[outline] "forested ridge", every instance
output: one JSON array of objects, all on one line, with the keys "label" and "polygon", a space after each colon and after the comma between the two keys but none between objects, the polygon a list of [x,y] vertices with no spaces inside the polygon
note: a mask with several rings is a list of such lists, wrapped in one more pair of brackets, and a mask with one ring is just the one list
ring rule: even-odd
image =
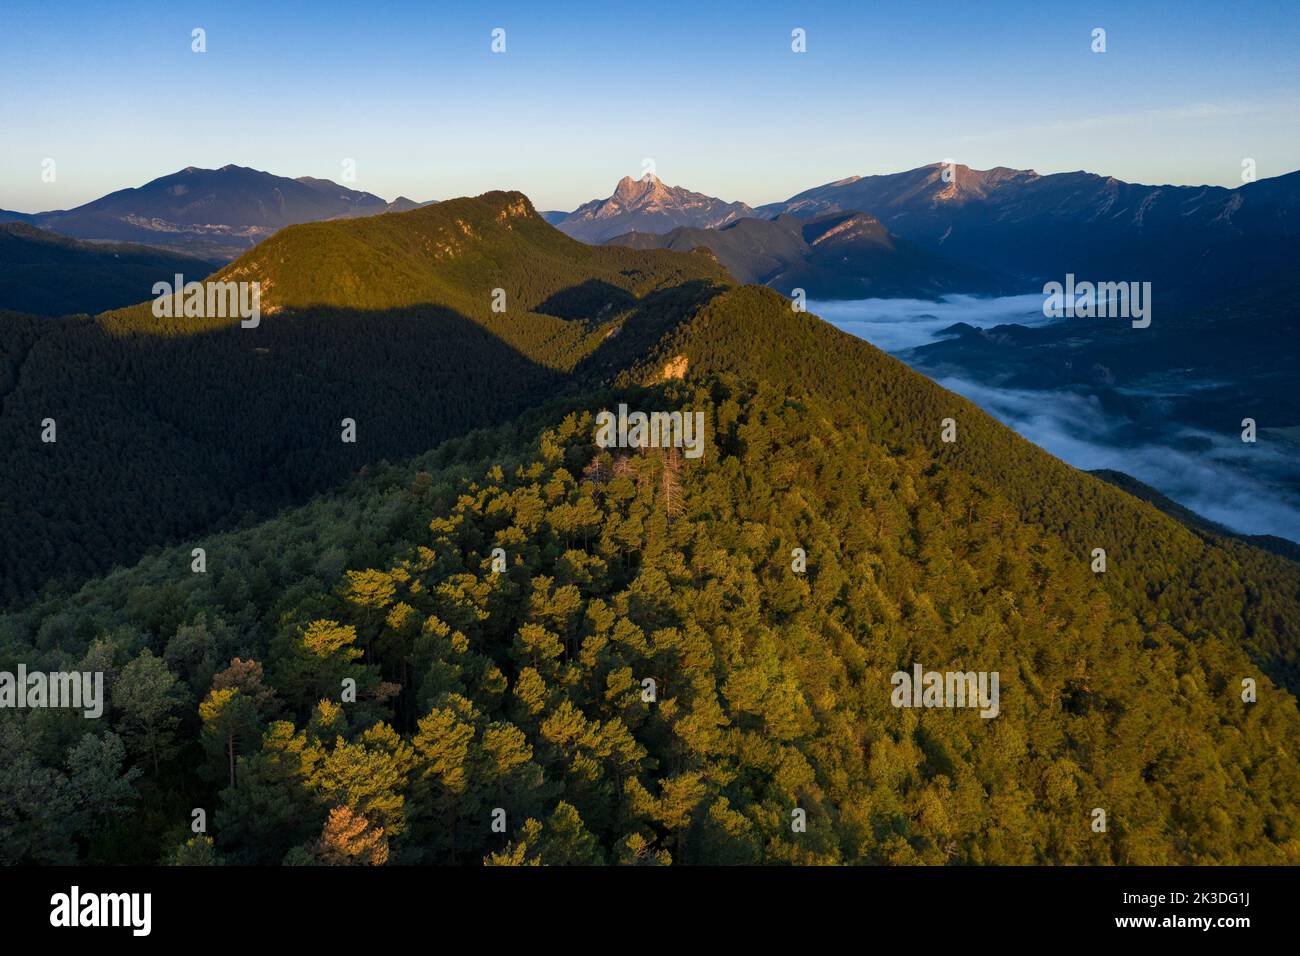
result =
[{"label": "forested ridge", "polygon": [[[12,602],[54,582],[75,582],[136,559],[150,547],[268,516],[344,479],[363,464],[417,454],[456,434],[507,419],[606,368],[619,369],[727,279],[707,257],[588,247],[548,227],[517,192],[447,202],[407,213],[293,227],[277,234],[212,279],[262,282],[263,319],[256,328],[241,328],[237,319],[156,318],[149,303],[99,316],[47,319],[0,312],[0,440],[6,449],[6,467],[0,471],[0,603]],[[357,443],[339,442],[343,418],[356,422]],[[56,422],[57,442],[42,442],[44,420]],[[505,312],[492,312],[493,290],[503,289]]]},{"label": "forested ridge", "polygon": [[[1295,755],[1299,567],[1246,544],[1195,532],[1124,492],[1065,465],[876,349],[813,318],[768,289],[731,286],[707,257],[584,248],[574,252],[510,193],[344,224],[285,231],[230,268],[273,282],[263,328],[293,354],[306,415],[328,385],[341,401],[356,386],[353,375],[314,374],[309,360],[344,363],[382,355],[379,390],[409,372],[414,383],[385,406],[425,447],[387,446],[384,430],[340,446],[333,410],[318,444],[304,443],[300,468],[328,472],[294,485],[294,457],[270,444],[262,461],[283,461],[284,500],[312,500],[260,523],[195,537],[0,616],[0,667],[103,671],[109,700],[102,720],[52,710],[0,711],[0,863],[1300,863]],[[164,342],[192,371],[247,329],[187,335],[145,326],[142,310],[61,322],[60,348],[94,335],[84,358],[110,339],[129,368]],[[704,456],[595,447],[595,414],[625,404],[705,413]],[[914,665],[1001,673],[1001,709],[991,720],[972,710],[894,708],[889,675]],[[388,255],[421,248],[407,291],[371,292],[370,280],[305,276],[298,241],[366,276],[366,252],[377,242]],[[417,423],[421,383],[438,382],[439,402],[506,393],[503,379],[531,384],[474,417],[466,408],[440,405],[448,423],[484,426],[460,438]],[[0,325],[26,356],[18,387],[0,385],[6,421],[12,396],[56,395],[57,374],[44,393],[29,376],[32,349],[52,333],[21,316]],[[222,420],[271,436],[284,419],[273,402],[188,428],[204,455]],[[518,296],[543,324],[511,331],[489,308],[492,288]],[[202,402],[232,401],[231,362],[215,362]],[[184,422],[184,396],[148,391],[151,407]],[[414,344],[427,321],[454,376]],[[438,254],[475,257],[454,283]],[[385,221],[415,231],[384,248]],[[515,242],[551,249],[534,268]],[[52,488],[69,481],[57,468],[37,475]],[[957,441],[940,440],[942,418],[953,418]],[[1103,547],[1105,574],[1090,570],[1091,551]],[[192,571],[192,548],[205,549],[205,571]],[[1256,681],[1258,697],[1243,701],[1242,679]],[[193,810],[205,811],[206,833],[196,835]],[[1106,831],[1091,827],[1095,809],[1106,814]]]}]

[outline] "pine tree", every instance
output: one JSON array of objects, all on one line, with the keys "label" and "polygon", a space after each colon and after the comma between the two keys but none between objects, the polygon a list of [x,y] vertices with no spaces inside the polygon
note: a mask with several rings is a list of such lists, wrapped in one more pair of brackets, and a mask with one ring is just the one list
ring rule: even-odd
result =
[{"label": "pine tree", "polygon": [[161,760],[169,758],[175,752],[174,737],[180,721],[177,712],[184,702],[184,689],[162,659],[156,657],[146,648],[123,669],[113,688],[113,704],[122,714],[117,726],[134,750],[148,758],[156,775]]},{"label": "pine tree", "polygon": [[324,865],[357,865],[380,866],[387,862],[389,850],[383,827],[371,827],[365,818],[346,806],[337,806],[332,809],[321,835],[313,849],[315,857]]}]

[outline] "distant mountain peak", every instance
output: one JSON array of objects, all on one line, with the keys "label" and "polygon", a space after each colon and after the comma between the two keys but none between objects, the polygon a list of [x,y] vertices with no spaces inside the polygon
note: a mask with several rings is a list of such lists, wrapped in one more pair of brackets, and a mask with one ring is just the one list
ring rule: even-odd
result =
[{"label": "distant mountain peak", "polygon": [[616,193],[620,191],[634,191],[656,185],[663,185],[662,181],[653,173],[647,172],[638,178],[626,175],[619,180],[616,189]]},{"label": "distant mountain peak", "polygon": [[229,260],[286,225],[399,211],[419,205],[406,200],[390,204],[378,196],[315,177],[287,178],[234,163],[215,169],[192,166],[156,178],[140,186],[119,190],[76,208],[39,214],[25,219],[59,234],[85,240],[135,242],[194,253],[213,260]]},{"label": "distant mountain peak", "polygon": [[477,199],[488,203],[498,210],[495,218],[498,222],[513,218],[540,218],[527,196],[518,190],[495,190],[479,195]]},{"label": "distant mountain peak", "polygon": [[676,188],[667,186],[652,173],[647,173],[636,180],[629,176],[625,176],[619,181],[611,198],[629,206],[639,206],[652,202],[669,200],[676,194],[689,192]]},{"label": "distant mountain peak", "polygon": [[732,203],[678,186],[670,186],[648,171],[639,178],[628,176],[621,178],[610,196],[583,204],[557,223],[557,227],[568,234],[583,241],[598,243],[627,232],[665,233],[680,226],[704,228],[716,228],[753,214],[752,208],[743,203]]}]

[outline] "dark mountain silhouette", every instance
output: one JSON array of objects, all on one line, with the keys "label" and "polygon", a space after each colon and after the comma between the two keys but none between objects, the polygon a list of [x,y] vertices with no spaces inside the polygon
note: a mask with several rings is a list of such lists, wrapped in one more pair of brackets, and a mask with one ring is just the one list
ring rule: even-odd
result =
[{"label": "dark mountain silhouette", "polygon": [[1300,333],[1300,315],[1295,308],[1291,277],[1279,277],[1251,293],[1158,313],[1149,328],[1135,329],[1124,320],[1073,318],[1034,327],[1011,325],[979,330],[963,323],[947,329],[941,340],[909,350],[908,362],[931,375],[955,374],[965,379],[1018,389],[1082,388],[1103,398],[1112,414],[1131,417],[1153,441],[1174,421],[1214,433],[1233,432],[1248,409],[1272,426],[1300,425],[1300,396],[1293,385],[1300,374],[1300,356],[1294,346]]},{"label": "dark mountain silhouette", "polygon": [[791,214],[810,217],[833,211],[865,211],[878,218],[893,233],[958,261],[1030,278],[1062,280],[1067,272],[1090,280],[1150,281],[1164,303],[1185,303],[1209,294],[1223,295],[1242,290],[1300,261],[1300,171],[1230,189],[1212,186],[1149,186],[1084,172],[1045,175],[1002,167],[982,171],[956,164],[947,180],[942,163],[899,173],[846,179],[801,192],[787,201],[760,207],[761,215]]},{"label": "dark mountain silhouette", "polygon": [[291,179],[244,167],[228,165],[216,170],[192,167],[158,178],[140,187],[120,190],[73,209],[33,214],[22,219],[69,237],[91,240],[127,241],[160,246],[222,260],[231,259],[283,227],[304,222],[404,211],[419,205],[403,197],[391,204],[370,193],[349,189],[327,180],[309,178]]}]

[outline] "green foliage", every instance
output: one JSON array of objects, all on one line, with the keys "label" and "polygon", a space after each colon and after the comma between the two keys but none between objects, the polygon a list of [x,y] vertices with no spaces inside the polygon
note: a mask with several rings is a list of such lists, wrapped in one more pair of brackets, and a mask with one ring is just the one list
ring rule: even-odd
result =
[{"label": "green foliage", "polygon": [[120,724],[133,751],[148,758],[157,773],[159,761],[172,756],[174,734],[180,720],[176,713],[184,699],[180,682],[161,659],[155,658],[147,648],[122,670],[113,688],[113,705],[121,713]]}]

